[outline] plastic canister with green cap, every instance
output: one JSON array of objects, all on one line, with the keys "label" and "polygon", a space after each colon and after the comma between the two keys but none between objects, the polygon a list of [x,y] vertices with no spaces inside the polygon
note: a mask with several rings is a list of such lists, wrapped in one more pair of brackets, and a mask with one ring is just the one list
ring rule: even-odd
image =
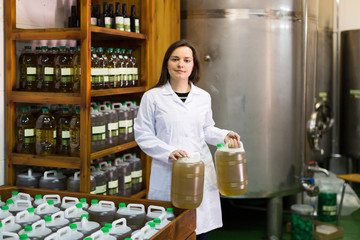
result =
[{"label": "plastic canister with green cap", "polygon": [[70,221],[64,217],[64,213],[63,211],[59,211],[49,216],[45,216],[45,219],[44,217],[46,227],[50,229],[54,232],[67,225],[71,222]]},{"label": "plastic canister with green cap", "polygon": [[49,200],[53,200],[54,206],[60,208],[61,204],[61,199],[60,195],[56,194],[47,194],[43,196],[44,203],[45,202],[47,202]]},{"label": "plastic canister with green cap", "polygon": [[146,217],[146,221],[149,221],[159,217],[162,214],[166,214],[166,212],[165,208],[161,206],[151,205],[149,207],[148,205]]},{"label": "plastic canister with green cap", "polygon": [[75,206],[78,202],[79,204],[79,199],[75,197],[66,196],[65,195],[62,199],[60,207],[60,209],[64,211],[66,209],[70,207]]},{"label": "plastic canister with green cap", "polygon": [[171,193],[171,201],[174,206],[179,208],[188,209],[193,209],[199,207],[201,203],[203,198],[204,176],[204,163],[200,159],[200,153],[193,153],[191,158],[187,158],[183,157],[173,162],[172,172]]},{"label": "plastic canister with green cap", "polygon": [[234,196],[243,194],[247,192],[248,185],[247,168],[246,155],[241,141],[241,148],[229,148],[228,146],[221,143],[217,145],[217,149],[215,153],[215,163],[217,179],[218,187],[220,193],[226,196]]},{"label": "plastic canister with green cap", "polygon": [[167,208],[166,211],[166,219],[169,221],[171,221],[175,219],[175,216],[173,208]]},{"label": "plastic canister with green cap", "polygon": [[312,206],[304,204],[295,204],[291,206],[292,215],[291,215],[292,237],[293,240],[311,240],[313,239],[314,227],[313,220],[314,222],[314,209]]},{"label": "plastic canister with green cap", "polygon": [[102,200],[99,202],[94,199],[90,202],[92,203],[88,210],[90,220],[95,221],[101,224],[101,226],[104,226],[105,224],[113,221],[116,212],[116,208],[113,201],[106,201]]},{"label": "plastic canister with green cap", "polygon": [[4,231],[11,232],[18,232],[21,228],[21,226],[19,224],[15,223],[15,217],[13,216],[8,216],[8,217],[2,220],[1,219],[0,226],[0,232]]},{"label": "plastic canister with green cap", "polygon": [[48,200],[47,202],[40,205],[36,208],[35,213],[41,217],[41,218],[45,218],[43,217],[51,215],[59,211],[61,210],[59,208],[54,206],[54,201],[52,200]]},{"label": "plastic canister with green cap", "polygon": [[89,216],[86,214],[85,214],[81,216],[81,221],[75,222],[73,223],[77,225],[77,227],[78,231],[82,233],[86,236],[87,236],[93,233],[101,228],[100,224],[94,221],[90,221],[88,220]]},{"label": "plastic canister with green cap", "polygon": [[71,222],[76,222],[81,220],[81,216],[83,215],[87,215],[88,213],[88,212],[82,209],[82,204],[80,203],[78,203],[74,206],[72,206],[68,208],[64,211],[65,218],[69,220]]},{"label": "plastic canister with green cap", "polygon": [[142,204],[131,203],[126,206],[125,203],[120,203],[116,214],[116,218],[126,218],[127,222],[127,224],[133,231],[139,229],[144,225],[145,221],[146,212],[145,211],[145,206]]},{"label": "plastic canister with green cap", "polygon": [[38,188],[39,184],[39,180],[41,176],[41,173],[34,172],[32,169],[33,168],[28,168],[28,169],[25,173],[21,173],[17,174],[16,179],[16,186],[29,187],[34,188]]},{"label": "plastic canister with green cap", "polygon": [[35,240],[39,240],[43,239],[47,236],[51,234],[52,232],[50,229],[45,226],[45,222],[44,220],[40,220],[30,225],[32,226],[25,226],[25,228],[23,230],[19,231],[19,234],[27,234],[30,239]]},{"label": "plastic canister with green cap", "polygon": [[83,239],[84,236],[85,235],[77,230],[77,225],[73,223],[68,226],[62,228],[57,231],[59,239],[64,240],[78,240]]},{"label": "plastic canister with green cap", "polygon": [[123,239],[131,236],[132,230],[128,225],[127,227],[127,221],[125,218],[121,218],[109,223],[105,224],[105,227],[108,227],[110,235],[111,235],[117,238],[118,239]]},{"label": "plastic canister with green cap", "polygon": [[22,226],[23,227],[27,226],[25,225],[30,225],[35,222],[39,220],[40,218],[41,217],[37,215],[33,212],[35,211],[34,208],[29,208],[27,209],[17,213],[15,217],[15,222]]},{"label": "plastic canister with green cap", "polygon": [[45,202],[43,198],[42,199],[42,195],[38,194],[39,195],[35,195],[35,199],[33,203],[33,207],[35,208],[41,204]]},{"label": "plastic canister with green cap", "polygon": [[0,232],[0,240],[18,240],[20,239],[18,234],[11,232]]},{"label": "plastic canister with green cap", "polygon": [[14,216],[13,215],[9,210],[9,206],[7,205],[3,205],[2,207],[1,205],[0,214],[0,220],[4,219],[10,216]]}]

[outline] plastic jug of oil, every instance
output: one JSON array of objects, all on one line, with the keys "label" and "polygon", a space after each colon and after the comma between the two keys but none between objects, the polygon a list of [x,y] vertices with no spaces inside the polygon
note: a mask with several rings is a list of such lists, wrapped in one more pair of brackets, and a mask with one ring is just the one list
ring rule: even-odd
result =
[{"label": "plastic jug of oil", "polygon": [[57,231],[59,239],[64,240],[78,240],[83,239],[84,235],[85,234],[83,234],[77,230],[77,225],[73,223],[68,226],[62,228]]},{"label": "plastic jug of oil", "polygon": [[118,194],[118,172],[116,167],[111,165],[111,161],[107,161],[109,162],[103,162],[99,163],[100,169],[105,172],[105,174],[107,178],[107,195],[117,196]]},{"label": "plastic jug of oil", "polygon": [[118,134],[119,136],[118,129],[118,116],[116,110],[112,109],[110,105],[100,105],[100,110],[103,114],[106,125],[106,147],[110,147],[115,146],[118,144]]},{"label": "plastic jug of oil", "polygon": [[126,206],[125,203],[119,203],[119,208],[116,214],[116,218],[125,218],[127,221],[128,226],[134,231],[135,230],[139,229],[144,225],[146,213],[145,212],[145,208],[143,204],[139,204],[131,203]]},{"label": "plastic jug of oil", "polygon": [[70,156],[79,157],[80,155],[80,110],[81,109],[77,108],[75,110],[75,115],[72,116],[69,123],[70,141]]},{"label": "plastic jug of oil", "polygon": [[170,220],[169,222],[166,218],[166,214],[162,214],[159,218],[155,218],[153,221],[155,224],[155,229],[159,231],[165,227],[165,226],[169,224]]},{"label": "plastic jug of oil", "polygon": [[36,122],[35,131],[36,137],[35,144],[36,154],[41,155],[47,156],[48,155],[54,154],[56,150],[56,129],[57,127],[56,122],[53,116],[49,113],[49,109],[47,107],[43,107],[42,110],[42,114],[37,118]]},{"label": "plastic jug of oil", "polygon": [[166,211],[166,219],[169,221],[171,221],[175,219],[176,218],[174,212],[173,213],[173,208],[167,208]]},{"label": "plastic jug of oil", "polygon": [[60,195],[56,194],[45,194],[43,198],[44,202],[47,202],[49,200],[53,200],[54,204],[52,204],[56,207],[60,208],[61,204],[61,199]]},{"label": "plastic jug of oil", "polygon": [[48,200],[47,202],[42,204],[37,207],[35,213],[41,217],[41,218],[45,218],[43,217],[51,215],[59,211],[61,210],[59,208],[54,206],[54,201],[52,200]]},{"label": "plastic jug of oil", "polygon": [[109,234],[109,229],[105,227],[102,228],[89,236],[94,240],[115,240],[117,239]]},{"label": "plastic jug of oil", "polygon": [[9,206],[8,205],[4,205],[1,207],[0,214],[0,220],[4,219],[10,216],[14,216],[13,215],[9,210]]},{"label": "plastic jug of oil", "polygon": [[16,131],[15,129],[16,135],[16,151],[19,153],[35,154],[35,124],[36,120],[34,116],[29,112],[29,108],[27,107],[22,107],[21,109],[21,113],[17,116],[16,121]]},{"label": "plastic jug of oil", "polygon": [[89,205],[87,202],[87,199],[86,198],[82,198],[79,200],[82,205],[82,209],[86,211],[88,209]]},{"label": "plastic jug of oil", "polygon": [[70,155],[70,123],[71,115],[68,108],[62,108],[60,114],[56,120],[57,124],[57,141],[56,146],[58,155]]},{"label": "plastic jug of oil", "polygon": [[39,220],[40,220],[40,216],[37,215],[33,212],[35,211],[34,208],[28,208],[27,210],[23,210],[23,211],[17,213],[15,217],[15,222],[21,226],[21,227],[25,227],[26,225],[30,225]]},{"label": "plastic jug of oil", "polygon": [[246,156],[242,142],[240,148],[229,148],[221,143],[217,145],[217,149],[215,153],[215,163],[217,179],[218,187],[220,193],[226,196],[231,196],[240,195],[246,193],[248,187],[247,168]]},{"label": "plastic jug of oil", "polygon": [[102,113],[98,111],[98,107],[96,106],[92,108],[91,113],[91,151],[94,152],[104,149],[106,138],[106,127],[104,119]]},{"label": "plastic jug of oil", "polygon": [[107,185],[106,176],[104,172],[100,170],[100,166],[98,165],[96,165],[93,169],[91,166],[91,174],[94,178],[95,179],[96,187],[95,194],[104,195],[106,195],[107,187]]},{"label": "plastic jug of oil", "polygon": [[103,226],[107,223],[112,222],[114,218],[114,216],[116,212],[116,208],[114,204],[114,202],[109,201],[105,201],[103,200],[99,202],[95,199],[91,200],[91,205],[88,210],[89,214],[89,218],[91,221],[95,221],[99,223]]},{"label": "plastic jug of oil", "polygon": [[187,158],[183,157],[173,162],[172,172],[171,195],[171,201],[174,206],[179,208],[188,209],[192,209],[197,208],[201,204],[203,196],[204,176],[204,163],[200,159],[200,154],[194,153],[191,158]]},{"label": "plastic jug of oil", "polygon": [[45,171],[43,176],[40,178],[39,185],[40,188],[55,190],[61,191],[62,190],[66,190],[66,176],[63,175],[60,171],[60,170],[52,170],[48,171]]},{"label": "plastic jug of oil", "polygon": [[119,191],[118,195],[121,196],[128,197],[130,196],[132,192],[131,172],[131,167],[130,163],[126,162],[123,162],[122,158],[121,157],[115,159],[115,165],[118,171],[118,177]]},{"label": "plastic jug of oil", "polygon": [[148,240],[149,239],[159,231],[157,229],[156,231],[155,224],[154,222],[149,222],[148,225],[150,227],[144,228],[144,240]]},{"label": "plastic jug of oil", "polygon": [[129,119],[128,112],[126,107],[125,105],[125,109],[121,103],[114,103],[112,106],[117,112],[119,124],[119,145],[128,141],[129,126],[129,122],[128,121],[132,119]]},{"label": "plastic jug of oil", "polygon": [[130,163],[132,171],[131,173],[132,181],[132,194],[134,194],[140,192],[142,188],[142,166],[141,159],[136,157],[136,153],[132,153],[134,154],[126,154],[123,156],[124,160],[125,161]]},{"label": "plastic jug of oil", "polygon": [[45,237],[44,240],[60,240],[58,236],[58,233],[56,232],[53,233]]},{"label": "plastic jug of oil", "polygon": [[16,181],[16,186],[38,188],[39,184],[39,181],[42,174],[41,173],[33,172],[33,170],[32,168],[28,168],[28,169],[25,173],[21,173],[17,174]]},{"label": "plastic jug of oil", "polygon": [[19,240],[20,238],[18,234],[11,232],[0,232],[0,240]]},{"label": "plastic jug of oil", "polygon": [[44,220],[40,220],[30,225],[32,226],[25,226],[25,228],[19,232],[20,236],[22,234],[27,234],[30,239],[39,240],[43,239],[47,236],[53,232],[48,228],[45,226],[45,222]]},{"label": "plastic jug of oil", "polygon": [[93,233],[101,228],[100,224],[96,222],[88,220],[89,216],[86,214],[85,214],[81,216],[81,221],[75,222],[74,222],[77,226],[78,231],[85,235],[83,236],[87,236]]},{"label": "plastic jug of oil", "polygon": [[[121,218],[114,221],[114,222],[105,224],[105,227],[108,227],[110,231],[109,232],[110,234],[118,239],[124,239],[131,236],[132,231],[130,227],[127,226],[127,222],[125,218]],[[108,225],[110,224],[110,226]]]},{"label": "plastic jug of oil", "polygon": [[76,171],[78,172],[75,172],[73,176],[69,177],[67,181],[67,190],[69,191],[76,192],[80,192],[80,171]]},{"label": "plastic jug of oil", "polygon": [[70,222],[69,220],[65,218],[64,211],[59,211],[49,216],[45,216],[44,220],[45,220],[46,227],[50,229],[54,232],[63,227],[68,225]]},{"label": "plastic jug of oil", "polygon": [[162,214],[166,214],[166,212],[165,208],[160,206],[150,205],[147,210],[146,221],[150,221],[154,219],[159,217]]},{"label": "plastic jug of oil", "polygon": [[35,195],[35,199],[33,203],[33,207],[35,208],[39,206],[41,204],[45,202],[43,198],[42,199],[42,195]]},{"label": "plastic jug of oil", "polygon": [[64,211],[66,209],[70,207],[75,206],[78,202],[79,204],[79,199],[75,197],[64,196],[62,199],[62,203],[61,204],[60,209]]},{"label": "plastic jug of oil", "polygon": [[31,46],[25,46],[19,58],[20,74],[20,89],[27,91],[36,91],[37,79],[37,59],[35,53],[31,50]]},{"label": "plastic jug of oil", "polygon": [[64,211],[65,213],[65,218],[69,220],[71,222],[76,222],[81,220],[81,216],[83,215],[87,215],[88,213],[88,212],[83,210],[82,208],[82,204],[80,203],[75,204],[77,205],[68,208]]},{"label": "plastic jug of oil", "polygon": [[5,219],[1,220],[0,228],[0,232],[18,232],[21,228],[21,226],[19,224],[15,223],[15,217],[11,215],[11,216],[6,217]]}]

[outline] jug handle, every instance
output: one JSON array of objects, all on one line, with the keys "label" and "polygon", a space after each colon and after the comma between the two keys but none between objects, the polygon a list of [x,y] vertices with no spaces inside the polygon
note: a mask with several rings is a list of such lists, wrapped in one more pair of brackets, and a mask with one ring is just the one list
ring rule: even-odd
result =
[{"label": "jug handle", "polygon": [[66,209],[65,208],[64,214],[65,218],[69,218],[70,214],[74,212],[77,208],[76,206],[72,206],[70,207]]},{"label": "jug handle", "polygon": [[[99,163],[100,169],[106,168],[108,165],[108,163],[104,161]],[[104,167],[103,168],[103,166],[104,166]]]},{"label": "jug handle", "polygon": [[64,219],[65,218],[65,214],[64,211],[59,211],[51,215],[51,218],[54,220],[58,218],[60,219]]},{"label": "jug handle", "polygon": [[128,210],[129,209],[134,208],[139,208],[144,211],[145,211],[145,208],[143,204],[139,204],[131,203],[127,205]]},{"label": "jug handle", "polygon": [[74,173],[74,180],[79,180],[80,178],[80,171],[78,171]]},{"label": "jug handle", "polygon": [[122,218],[118,219],[112,222],[113,228],[116,228],[117,225],[122,225],[127,226],[127,223],[126,218]]},{"label": "jug handle", "polygon": [[44,240],[58,240],[59,238],[58,234],[59,233],[55,232],[45,238]]},{"label": "jug handle", "polygon": [[18,198],[21,200],[27,200],[31,201],[31,197],[30,194],[20,192],[18,195]]},{"label": "jug handle", "polygon": [[143,236],[144,235],[150,231],[151,229],[150,225],[145,225],[145,226],[141,228],[141,231],[143,232]]},{"label": "jug handle", "polygon": [[68,236],[72,235],[71,234],[71,228],[69,226],[65,226],[67,227],[64,227],[60,229],[57,231],[59,239],[61,239],[61,237]]},{"label": "jug handle", "polygon": [[116,158],[114,162],[115,162],[115,166],[116,166],[123,162],[119,157],[117,158]]},{"label": "jug handle", "polygon": [[94,233],[89,236],[94,240],[100,240],[103,235],[103,232],[100,230],[99,230]]},{"label": "jug handle", "polygon": [[148,211],[147,213],[153,212],[151,211],[153,210],[157,211],[160,210],[161,212],[161,214],[166,213],[166,212],[165,208],[160,206],[151,205],[148,207]]},{"label": "jug handle", "polygon": [[141,230],[135,233],[136,234],[131,235],[131,239],[134,240],[139,240],[143,239],[144,232]]},{"label": "jug handle", "polygon": [[45,171],[44,173],[44,177],[45,179],[50,178],[47,176],[51,175],[55,175],[54,176],[56,175],[56,171],[55,170],[51,170],[49,171]]},{"label": "jug handle", "polygon": [[31,225],[33,229],[34,230],[38,228],[44,229],[45,227],[45,220],[41,219],[42,220],[39,220]]},{"label": "jug handle", "polygon": [[100,105],[99,108],[101,112],[102,110],[102,112],[107,110],[107,106],[105,105]]},{"label": "jug handle", "polygon": [[112,106],[113,109],[121,109],[121,105],[122,107],[121,103],[113,103]]},{"label": "jug handle", "polygon": [[101,200],[99,203],[100,206],[112,206],[110,207],[115,208],[115,203],[111,201],[109,201]]},{"label": "jug handle", "polygon": [[54,194],[47,194],[49,195],[44,195],[43,200],[44,198],[45,203],[46,202],[49,200],[54,200],[54,204],[61,203],[61,200],[60,195]]},{"label": "jug handle", "polygon": [[41,214],[48,206],[48,205],[47,201],[37,206],[36,210],[35,210],[37,214]]},{"label": "jug handle", "polygon": [[67,202],[72,202],[79,203],[79,199],[75,197],[73,197],[65,196],[64,198],[63,196],[62,203],[63,204],[65,204]]},{"label": "jug handle", "polygon": [[19,206],[24,204],[25,206],[26,204],[26,209],[32,207],[31,201],[29,200],[16,200],[14,204],[15,206],[19,207]]},{"label": "jug handle", "polygon": [[19,235],[15,233],[11,232],[3,231],[5,232],[1,232],[0,235],[0,239],[8,239],[6,238],[1,238],[4,237],[11,237],[15,239],[18,239],[19,237]]},{"label": "jug handle", "polygon": [[18,212],[15,217],[15,221],[19,223],[19,222],[23,221],[21,220],[29,216],[29,214],[28,210],[24,210],[19,212]]},{"label": "jug handle", "polygon": [[132,154],[130,153],[126,154],[125,155],[124,153],[123,158],[126,162],[127,159],[131,159],[132,158]]},{"label": "jug handle", "polygon": [[15,224],[15,217],[11,215],[5,218],[6,219],[1,220],[2,224],[3,227],[7,225],[8,224]]}]

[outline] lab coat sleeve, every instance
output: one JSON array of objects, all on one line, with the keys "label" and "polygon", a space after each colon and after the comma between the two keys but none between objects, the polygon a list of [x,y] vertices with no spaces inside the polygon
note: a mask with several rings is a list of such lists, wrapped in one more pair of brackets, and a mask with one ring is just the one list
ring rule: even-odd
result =
[{"label": "lab coat sleeve", "polygon": [[215,127],[215,123],[212,116],[211,103],[211,99],[209,95],[209,106],[207,112],[206,112],[204,129],[205,139],[205,140],[208,144],[216,146],[219,143],[224,143],[225,136],[231,131],[229,130],[222,129]]},{"label": "lab coat sleeve", "polygon": [[144,94],[142,98],[137,117],[135,123],[134,128],[135,140],[141,149],[148,155],[154,159],[159,160],[166,162],[166,163],[170,161],[168,156],[177,148],[168,144],[156,137],[155,120],[155,110],[156,112],[154,101],[149,94]]}]

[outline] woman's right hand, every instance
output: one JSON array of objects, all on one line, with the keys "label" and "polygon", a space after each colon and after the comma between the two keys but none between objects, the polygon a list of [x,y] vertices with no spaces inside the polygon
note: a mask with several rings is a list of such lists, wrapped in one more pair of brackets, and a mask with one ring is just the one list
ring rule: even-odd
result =
[{"label": "woman's right hand", "polygon": [[186,151],[182,150],[176,150],[174,151],[169,155],[169,159],[171,159],[175,161],[179,159],[178,158],[186,157],[190,157],[189,156]]}]

